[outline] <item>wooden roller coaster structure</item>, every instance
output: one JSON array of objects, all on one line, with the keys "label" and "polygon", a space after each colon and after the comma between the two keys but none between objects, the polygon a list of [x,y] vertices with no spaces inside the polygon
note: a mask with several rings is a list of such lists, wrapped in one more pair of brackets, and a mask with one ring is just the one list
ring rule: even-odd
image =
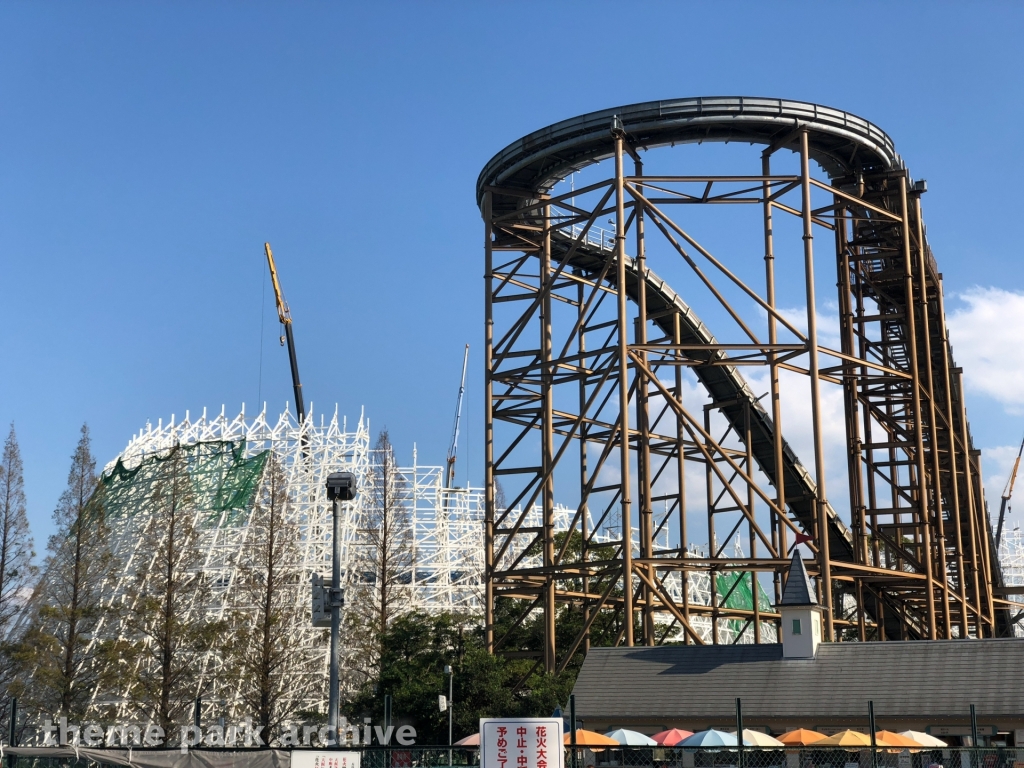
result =
[{"label": "wooden roller coaster structure", "polygon": [[[964,404],[962,374],[952,357],[943,308],[942,278],[925,237],[921,201],[926,184],[912,179],[887,134],[864,119],[831,108],[786,100],[730,97],[651,102],[586,114],[532,133],[501,151],[484,167],[476,188],[485,228],[486,619],[491,652],[536,658],[536,667],[554,673],[587,648],[597,616],[617,616],[617,643],[654,645],[672,637],[695,643],[708,640],[693,628],[696,616],[712,623],[711,642],[719,642],[721,621],[741,622],[756,643],[779,616],[758,601],[758,584],[779,596],[794,545],[806,545],[825,611],[826,639],[888,640],[1002,636],[1012,633],[1011,601],[1006,599],[984,498],[979,452],[973,446]],[[746,205],[756,210],[763,235],[763,282],[749,280],[749,263],[717,257],[680,223],[689,206]],[[653,148],[718,141],[764,145],[759,167],[748,175],[656,175],[644,166]],[[716,318],[725,318],[727,334],[717,338],[648,262],[655,253],[687,265],[687,290],[713,297]],[[819,339],[815,271],[823,233],[838,285],[838,350]],[[812,469],[805,467],[783,435],[785,390],[795,380],[807,389]],[[845,467],[827,467],[822,389],[839,387],[845,416]],[[495,605],[514,600],[513,630],[535,614],[543,615],[543,648],[510,647],[508,626],[495,628]],[[715,590],[715,574],[749,573],[753,604],[741,608]],[[776,302],[778,278],[799,282],[807,316],[796,320]],[[585,167],[606,161],[612,175],[570,190],[557,185]],[[556,496],[577,506],[569,535],[556,535],[552,519]],[[694,604],[686,583],[699,571],[712,575],[711,605]],[[838,513],[827,495],[826,474],[844,470],[848,487]],[[576,636],[556,643],[559,611],[579,611]],[[796,171],[772,172],[778,151],[791,149],[800,159]],[[785,251],[779,217],[792,217],[801,244]],[[759,398],[740,371],[758,365],[768,391]],[[686,389],[694,380],[708,399],[698,404]],[[689,544],[705,535],[709,550],[696,554]],[[507,501],[496,509],[496,481],[504,487]],[[526,567],[527,554],[540,552],[542,565]],[[700,504],[686,490],[703,486]],[[742,554],[728,548],[740,535]]]}]

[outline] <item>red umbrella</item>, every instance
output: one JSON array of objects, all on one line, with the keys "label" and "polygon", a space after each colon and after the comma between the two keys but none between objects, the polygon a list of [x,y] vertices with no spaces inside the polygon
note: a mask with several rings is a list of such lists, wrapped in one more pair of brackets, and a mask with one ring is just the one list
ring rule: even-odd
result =
[{"label": "red umbrella", "polygon": [[454,743],[453,746],[480,746],[480,733],[474,733]]},{"label": "red umbrella", "polygon": [[673,728],[668,730],[657,733],[650,737],[660,745],[668,747],[674,746],[683,740],[694,734],[690,731]]}]

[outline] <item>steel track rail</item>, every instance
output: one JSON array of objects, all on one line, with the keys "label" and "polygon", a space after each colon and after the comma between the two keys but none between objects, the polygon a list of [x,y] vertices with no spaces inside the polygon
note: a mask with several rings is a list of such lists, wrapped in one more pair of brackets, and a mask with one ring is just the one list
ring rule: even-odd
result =
[{"label": "steel track rail", "polygon": [[[634,147],[647,149],[684,143],[739,142],[781,146],[795,145],[799,140],[796,130],[805,127],[810,131],[810,155],[832,178],[856,172],[887,170],[904,167],[889,136],[870,122],[846,112],[809,103],[778,99],[739,97],[703,97],[642,103],[603,110],[565,120],[527,135],[504,148],[487,163],[478,178],[476,192],[479,206],[485,187],[500,187],[538,194],[546,193],[560,180],[575,171],[614,155],[614,143],[608,129],[616,116]],[[522,199],[497,192],[492,203],[495,215],[514,210]]]}]

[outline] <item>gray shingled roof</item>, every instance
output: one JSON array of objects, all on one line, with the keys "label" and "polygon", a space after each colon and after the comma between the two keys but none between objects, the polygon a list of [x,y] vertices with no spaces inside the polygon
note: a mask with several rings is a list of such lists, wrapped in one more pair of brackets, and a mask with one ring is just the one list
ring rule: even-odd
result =
[{"label": "gray shingled roof", "polygon": [[1024,718],[1024,639],[1002,639],[849,643],[825,643],[819,646],[816,659],[783,659],[781,644],[596,648],[589,651],[574,687],[578,715],[584,719],[667,718],[716,718],[733,716],[736,697],[742,698],[744,714],[753,721],[759,718],[800,717],[808,723],[866,713],[871,699],[879,717],[936,717],[967,714],[973,702],[980,716]]},{"label": "gray shingled roof", "polygon": [[797,551],[793,555],[785,588],[779,605],[799,606],[818,605],[814,586],[811,581],[799,552]]}]

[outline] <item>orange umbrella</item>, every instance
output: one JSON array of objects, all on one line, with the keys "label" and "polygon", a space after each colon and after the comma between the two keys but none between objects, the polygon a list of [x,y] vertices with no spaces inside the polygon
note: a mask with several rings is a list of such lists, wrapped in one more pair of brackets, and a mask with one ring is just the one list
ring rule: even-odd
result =
[{"label": "orange umbrella", "polygon": [[827,738],[826,735],[815,731],[801,728],[783,734],[776,738],[787,746],[806,746],[814,744]]},{"label": "orange umbrella", "polygon": [[[825,746],[844,747],[871,747],[871,738],[867,735],[863,733],[847,729],[824,739],[816,742],[812,746],[821,747]],[[888,745],[877,739],[879,746],[888,746]]]},{"label": "orange umbrella", "polygon": [[[600,747],[619,746],[619,742],[602,734],[592,731],[577,728],[576,732],[576,742],[577,746],[590,747]],[[571,733],[565,733],[563,739],[565,745],[569,745],[571,741]]]},{"label": "orange umbrella", "polygon": [[474,733],[455,742],[453,746],[480,746],[480,733]]},{"label": "orange umbrella", "polygon": [[925,746],[911,738],[898,733],[883,730],[876,732],[876,740],[878,744],[886,746],[894,746],[912,748],[918,748]]}]

